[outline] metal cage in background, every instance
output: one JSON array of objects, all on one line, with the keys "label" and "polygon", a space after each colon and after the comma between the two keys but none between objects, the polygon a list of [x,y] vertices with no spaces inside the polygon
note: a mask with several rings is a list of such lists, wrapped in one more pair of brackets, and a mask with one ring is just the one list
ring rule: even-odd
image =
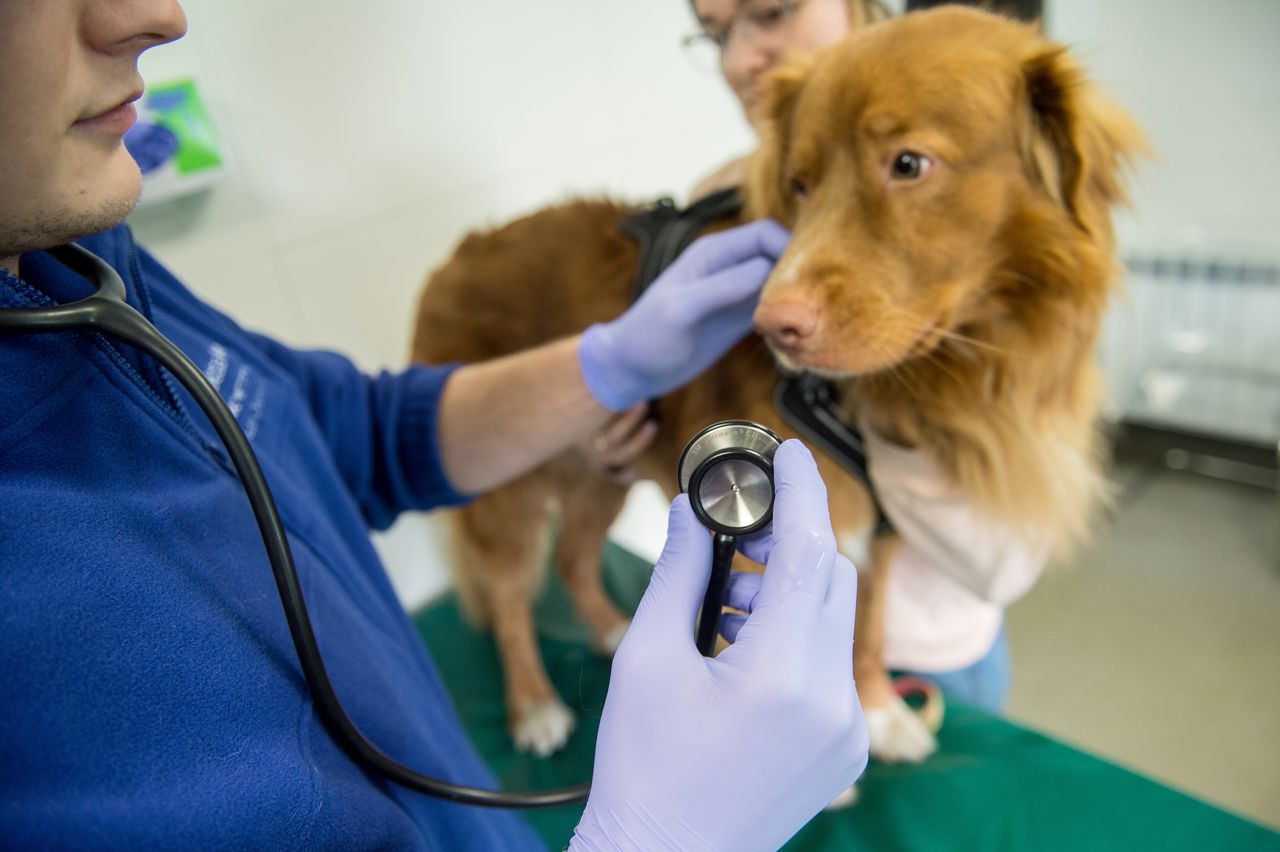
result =
[{"label": "metal cage in background", "polygon": [[1098,353],[1110,390],[1109,418],[1116,422],[1126,443],[1167,466],[1277,490],[1277,506],[1280,510],[1280,257],[1274,252],[1216,252],[1200,250],[1194,253],[1130,253],[1125,260],[1125,292],[1114,303],[1105,320]]},{"label": "metal cage in background", "polygon": [[1099,356],[1111,387],[1113,414],[1119,419],[1221,438],[1226,441],[1275,447],[1280,438],[1280,262],[1256,257],[1235,258],[1210,255],[1171,257],[1153,254],[1132,254],[1126,259],[1125,295],[1115,303],[1104,325]]}]

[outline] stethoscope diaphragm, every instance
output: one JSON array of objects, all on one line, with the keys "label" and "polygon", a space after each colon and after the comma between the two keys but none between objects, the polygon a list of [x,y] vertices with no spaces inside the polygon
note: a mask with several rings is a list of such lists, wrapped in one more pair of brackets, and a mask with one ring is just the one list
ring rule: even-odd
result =
[{"label": "stethoscope diaphragm", "polygon": [[690,440],[682,454],[678,466],[678,478],[681,490],[689,494],[692,508],[703,524],[715,532],[735,536],[750,534],[764,527],[771,520],[773,501],[773,457],[782,440],[765,426],[747,420],[728,420],[713,424],[703,429]]}]

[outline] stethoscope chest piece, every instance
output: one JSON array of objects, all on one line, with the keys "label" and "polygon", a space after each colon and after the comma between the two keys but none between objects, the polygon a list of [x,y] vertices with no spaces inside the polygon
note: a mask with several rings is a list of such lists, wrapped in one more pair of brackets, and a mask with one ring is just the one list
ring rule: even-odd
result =
[{"label": "stethoscope chest piece", "polygon": [[677,476],[682,491],[688,493],[691,507],[700,521],[713,532],[711,573],[695,630],[696,647],[705,656],[712,656],[726,589],[736,548],[735,538],[759,530],[771,521],[774,500],[773,459],[781,441],[772,431],[749,420],[728,420],[712,424],[695,435],[686,446],[678,463]]},{"label": "stethoscope chest piece", "polygon": [[690,440],[681,456],[678,466],[678,478],[681,490],[689,494],[692,508],[702,523],[715,532],[733,536],[747,535],[764,527],[771,520],[773,504],[773,457],[781,442],[778,436],[765,427],[747,420],[728,420],[709,425]]}]

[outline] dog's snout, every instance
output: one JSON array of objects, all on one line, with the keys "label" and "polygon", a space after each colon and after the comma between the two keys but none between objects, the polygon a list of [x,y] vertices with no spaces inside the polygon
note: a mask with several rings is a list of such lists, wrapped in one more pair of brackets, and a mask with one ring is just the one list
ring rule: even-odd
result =
[{"label": "dog's snout", "polygon": [[758,306],[754,315],[754,322],[757,329],[772,342],[785,348],[801,348],[807,339],[816,331],[818,324],[818,312],[814,306],[805,302],[789,301],[762,303]]}]

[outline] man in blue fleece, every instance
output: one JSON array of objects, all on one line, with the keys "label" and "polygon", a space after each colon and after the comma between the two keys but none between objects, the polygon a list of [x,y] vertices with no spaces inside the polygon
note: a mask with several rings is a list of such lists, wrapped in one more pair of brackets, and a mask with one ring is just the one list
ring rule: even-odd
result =
[{"label": "man in blue fleece", "polygon": [[[149,357],[91,332],[0,337],[0,838],[5,848],[337,848],[524,849],[540,845],[518,814],[447,804],[390,784],[350,760],[319,721],[299,668],[253,517],[224,449],[186,391]],[[0,0],[0,310],[72,302],[93,286],[45,250],[74,241],[106,260],[124,279],[129,301],[221,385],[259,458],[283,518],[324,658],[343,704],[359,728],[386,753],[422,772],[467,785],[495,784],[468,744],[432,665],[392,592],[367,535],[403,511],[454,503],[523,472],[602,426],[612,413],[687,382],[748,331],[756,295],[788,237],[775,223],[757,223],[698,243],[626,314],[576,337],[492,363],[365,376],[335,353],[298,351],[242,329],[198,299],[139,246],[120,222],[136,201],[140,176],[121,142],[142,87],[135,64],[144,50],[182,36],[186,20],[174,0]],[[573,848],[770,848],[779,845],[862,771],[868,744],[851,673],[855,572],[835,551],[822,483],[805,448],[787,441],[778,452],[776,521],[747,547],[768,571],[733,583],[729,601],[750,614],[728,631],[735,644],[713,661],[696,653],[691,629],[710,570],[708,540],[683,497],[673,503],[667,547],[618,657],[600,731],[592,793]]]}]

